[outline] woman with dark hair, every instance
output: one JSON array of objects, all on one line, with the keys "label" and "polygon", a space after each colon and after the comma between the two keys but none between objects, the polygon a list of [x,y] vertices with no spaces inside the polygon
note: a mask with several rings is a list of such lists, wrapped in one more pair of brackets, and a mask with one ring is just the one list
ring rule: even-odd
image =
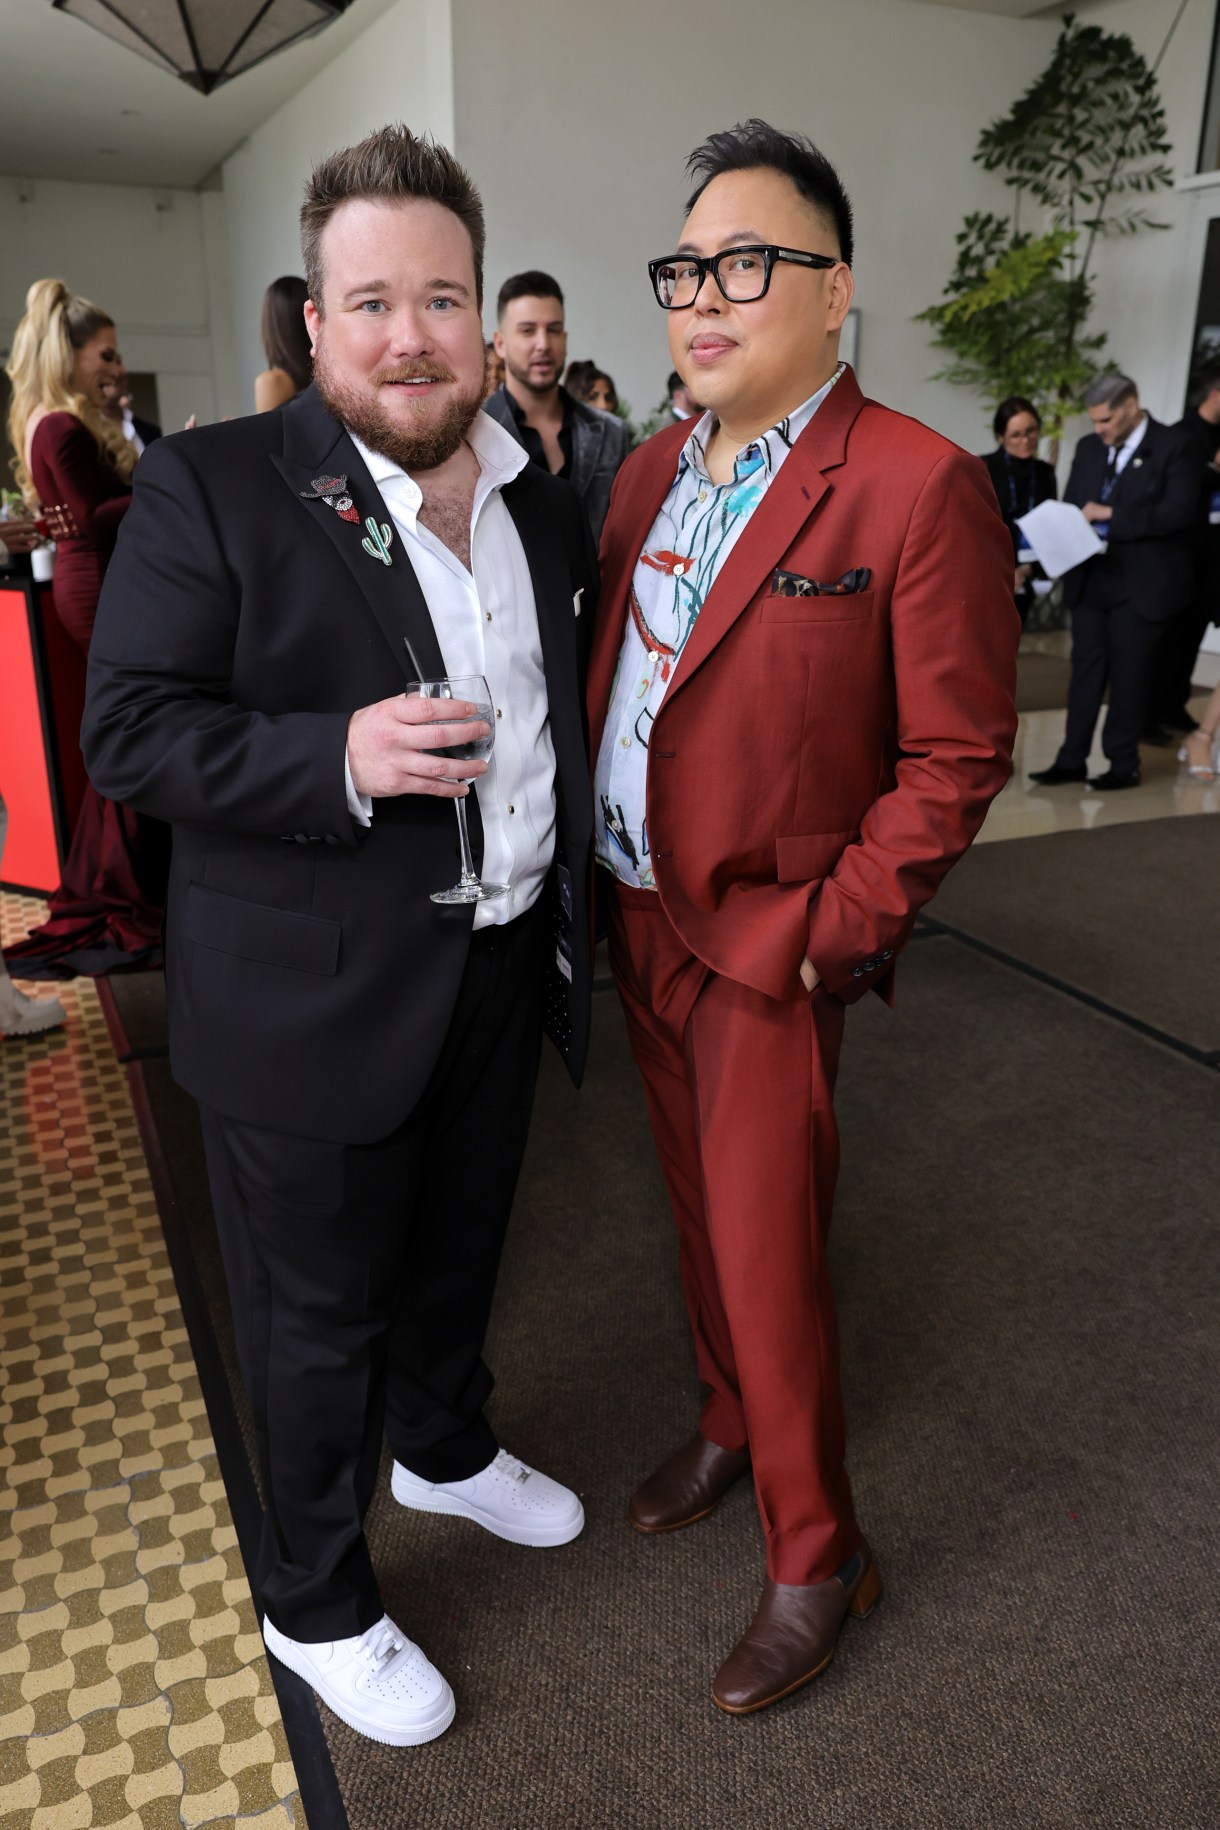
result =
[{"label": "woman with dark hair", "polygon": [[[8,365],[13,394],[8,423],[17,482],[28,503],[38,502],[57,530],[53,600],[56,614],[75,643],[87,656],[103,581],[121,521],[131,503],[131,480],[138,454],[109,410],[112,384],[123,374],[114,324],[109,315],[51,278],[31,285]],[[158,964],[169,851],[169,828],[102,797],[87,784],[60,883],[49,901],[49,919],[5,954],[18,977],[64,977]]]},{"label": "woman with dark hair", "polygon": [[590,360],[577,360],[569,364],[564,380],[564,386],[573,397],[596,409],[613,414],[618,413],[618,400],[617,391],[611,377]]},{"label": "woman with dark hair", "polygon": [[998,446],[982,456],[992,480],[1000,510],[1012,537],[1014,552],[1014,596],[1023,626],[1035,597],[1030,580],[1045,577],[1015,523],[1043,501],[1057,499],[1057,483],[1054,468],[1036,455],[1042,422],[1036,406],[1025,397],[1011,396],[1001,403],[994,416],[993,427]]},{"label": "woman with dark hair", "polygon": [[255,411],[264,412],[281,406],[310,385],[312,378],[312,352],[303,314],[304,305],[308,297],[306,282],[297,276],[281,276],[266,289],[262,309],[261,334],[268,368],[256,377],[254,385]]}]

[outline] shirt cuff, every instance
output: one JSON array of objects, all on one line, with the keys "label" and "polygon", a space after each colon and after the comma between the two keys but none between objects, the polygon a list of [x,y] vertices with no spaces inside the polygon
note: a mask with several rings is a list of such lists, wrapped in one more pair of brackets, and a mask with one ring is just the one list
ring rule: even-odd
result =
[{"label": "shirt cuff", "polygon": [[371,827],[372,803],[371,797],[356,790],[351,772],[349,755],[345,746],[345,756],[344,761],[346,797],[349,812],[354,821],[362,827]]}]

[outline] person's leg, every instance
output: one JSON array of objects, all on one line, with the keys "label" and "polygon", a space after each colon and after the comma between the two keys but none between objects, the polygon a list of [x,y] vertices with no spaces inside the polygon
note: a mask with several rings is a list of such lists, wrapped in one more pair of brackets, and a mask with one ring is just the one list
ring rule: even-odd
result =
[{"label": "person's leg", "polygon": [[655,893],[616,894],[611,906],[610,959],[625,1016],[632,1053],[643,1082],[654,1144],[678,1233],[680,1271],[699,1377],[707,1391],[699,1422],[700,1434],[709,1442],[731,1451],[744,1450],[747,1432],[731,1338],[707,1227],[697,1111],[683,1040],[692,1003],[708,975],[705,967],[689,956],[674,933]]},{"label": "person's leg", "polygon": [[1072,611],[1072,649],[1065,734],[1055,765],[1069,770],[1086,767],[1107,681],[1106,611],[1083,602]]},{"label": "person's leg", "polygon": [[406,1246],[391,1332],[386,1432],[396,1461],[429,1483],[464,1480],[487,1466],[497,1453],[496,1439],[482,1412],[494,1382],[481,1356],[501,1253],[526,1142],[541,1051],[543,966],[548,930],[537,909],[503,929],[490,928],[476,935],[443,1052],[416,1114],[422,1137],[415,1217]]},{"label": "person's leg", "polygon": [[813,1585],[831,1578],[859,1549],[861,1541],[846,1470],[837,1322],[825,1251],[840,1153],[832,1099],[846,1009],[821,988],[810,999],[781,1004],[730,980],[712,976],[695,1006],[687,1033],[687,1059],[697,1096],[708,1229],[739,1377],[771,1581],[788,1585]]},{"label": "person's leg", "polygon": [[1142,617],[1130,603],[1119,603],[1107,614],[1107,646],[1110,700],[1102,735],[1103,748],[1115,775],[1128,775],[1140,769],[1139,742],[1144,725],[1154,662],[1162,637],[1163,626]]},{"label": "person's leg", "polygon": [[340,1640],[365,1632],[384,1612],[363,1533],[363,1519],[374,1489],[380,1454],[390,1310],[400,1279],[418,1163],[418,1132],[410,1123],[381,1145],[354,1147],[277,1133],[239,1123],[204,1109],[202,1116],[213,1203],[234,1316],[237,1344],[258,1438],[266,1516],[255,1581],[258,1602],[281,1633],[305,1643]]}]

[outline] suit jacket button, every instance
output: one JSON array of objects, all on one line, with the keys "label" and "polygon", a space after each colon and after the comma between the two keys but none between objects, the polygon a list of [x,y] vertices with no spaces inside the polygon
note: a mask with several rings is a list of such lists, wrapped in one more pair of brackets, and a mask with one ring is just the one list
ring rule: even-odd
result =
[{"label": "suit jacket button", "polygon": [[857,966],[852,969],[852,977],[856,979],[862,978],[865,973],[865,968],[861,966]]}]

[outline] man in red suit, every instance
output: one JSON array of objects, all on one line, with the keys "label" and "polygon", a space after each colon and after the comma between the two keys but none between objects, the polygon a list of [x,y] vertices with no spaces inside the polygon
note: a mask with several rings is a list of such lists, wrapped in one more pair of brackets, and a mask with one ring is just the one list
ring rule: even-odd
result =
[{"label": "man in red suit", "polygon": [[695,182],[678,253],[649,264],[676,367],[707,412],[650,439],[619,471],[602,544],[603,597],[589,676],[598,860],[610,873],[610,951],[679,1235],[682,1278],[705,1400],[697,1434],[636,1490],[628,1511],[641,1532],[674,1530],[708,1514],[734,1480],[751,1468],[766,1542],[767,1577],[756,1618],[713,1680],[713,1700],[731,1714],[757,1710],[800,1687],[830,1662],[847,1611],[864,1616],[881,1593],[877,1566],[857,1524],[846,1472],[835,1312],[825,1253],[838,1160],[833,1093],[846,1005],[872,989],[891,1000],[894,965],[920,909],[970,842],[1009,772],[1018,620],[1011,596],[1011,550],[983,465],[920,424],[866,400],[836,352],[852,296],[851,209],[834,169],[810,142],[754,121],[708,139],[689,162]]}]

